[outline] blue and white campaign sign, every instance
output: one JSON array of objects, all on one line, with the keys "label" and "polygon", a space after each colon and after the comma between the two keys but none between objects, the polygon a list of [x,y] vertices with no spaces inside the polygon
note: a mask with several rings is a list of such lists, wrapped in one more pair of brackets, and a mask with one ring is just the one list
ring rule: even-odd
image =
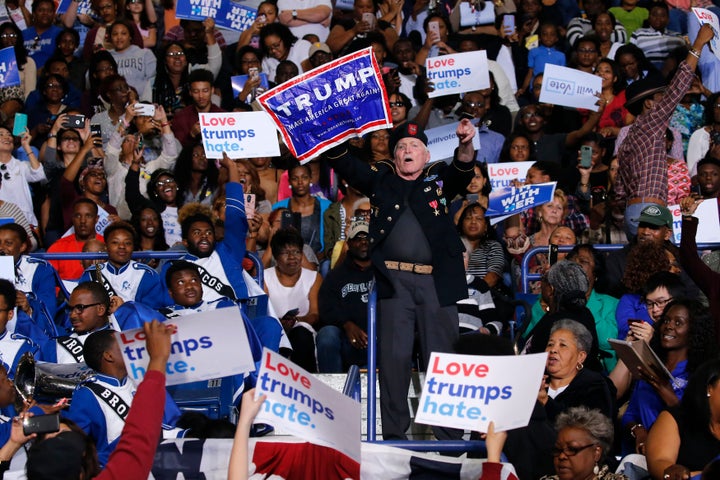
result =
[{"label": "blue and white campaign sign", "polygon": [[[78,0],[77,15],[84,14],[92,15],[91,0]],[[60,0],[56,12],[59,15],[65,13],[68,9],[70,5],[72,0]]]},{"label": "blue and white campaign sign", "polygon": [[14,50],[14,47],[8,47],[0,50],[0,86],[5,87],[15,86],[21,84],[17,63]]},{"label": "blue and white campaign sign", "polygon": [[[166,366],[166,385],[177,385],[196,381],[207,380],[255,371],[255,364],[253,360],[247,335],[239,309],[234,306],[175,318],[165,323],[174,325],[171,353]],[[129,376],[139,382],[144,376],[150,358],[145,346],[145,335],[142,329],[134,329],[115,333],[121,350]]]},{"label": "blue and white campaign sign", "polygon": [[366,48],[316,68],[277,87],[259,96],[258,101],[274,120],[292,154],[301,161],[307,161],[330,148],[351,138],[381,129],[392,128],[387,92],[382,81],[380,71],[371,48]]},{"label": "blue and white campaign sign", "polygon": [[487,164],[489,180],[493,190],[499,189],[512,186],[514,180],[516,180],[523,184],[527,176],[527,172],[535,162],[529,161],[524,162],[511,162],[491,164]]},{"label": "blue and white campaign sign", "polygon": [[454,54],[431,57],[426,60],[427,79],[434,83],[434,91],[428,94],[430,98],[441,96],[490,88],[490,82],[486,50],[479,50]]},{"label": "blue and white campaign sign", "polygon": [[252,25],[257,15],[257,10],[248,6],[229,0],[177,0],[176,5],[176,17],[179,19],[188,19],[201,21],[209,17],[215,20],[216,26],[232,30],[243,31]]},{"label": "blue and white campaign sign", "polygon": [[701,25],[708,23],[713,27],[714,35],[709,43],[709,47],[716,57],[720,59],[720,22],[717,15],[708,9],[692,7],[692,10]]},{"label": "blue and white campaign sign", "polygon": [[264,348],[262,356],[262,360],[255,391],[256,398],[263,393],[267,398],[255,420],[271,424],[315,444],[331,447],[358,462],[361,462],[361,407],[359,403],[326,385],[322,381],[279,354]]},{"label": "blue and white campaign sign", "polygon": [[[426,130],[425,133],[428,139],[427,145],[431,155],[430,157],[433,162],[440,160],[450,163],[453,157],[455,148],[458,148],[458,139],[456,134],[456,130],[459,122],[445,125]],[[474,135],[472,142],[475,150],[480,150],[481,146],[480,144],[479,135]]]},{"label": "blue and white campaign sign", "polygon": [[497,189],[492,191],[489,197],[489,205],[486,214],[487,217],[495,217],[518,213],[551,201],[553,197],[557,182],[546,183],[527,185],[517,188],[513,187],[508,187]]},{"label": "blue and white campaign sign", "polygon": [[280,156],[280,151],[277,136],[272,119],[264,112],[221,112],[216,113],[199,113],[199,121],[203,145],[208,159],[221,159],[224,151],[230,159]]},{"label": "blue and white campaign sign", "polygon": [[[238,97],[242,90],[249,77],[248,75],[239,75],[231,77],[231,84],[233,91],[234,97]],[[260,85],[257,89],[263,89],[263,92],[269,90],[269,81],[266,73],[262,72],[259,72],[260,81]]]},{"label": "blue and white campaign sign", "polygon": [[[698,225],[695,239],[697,243],[716,243],[720,237],[720,217],[717,199],[713,198],[704,200],[699,204],[693,216],[698,218]],[[673,239],[674,243],[679,244],[681,240],[682,217],[681,210],[679,205],[667,206],[673,217]]]},{"label": "blue and white campaign sign", "polygon": [[539,100],[543,103],[586,109],[593,111],[598,111],[599,107],[596,103],[599,98],[595,95],[600,93],[602,89],[602,81],[601,77],[574,69],[550,64],[546,64]]},{"label": "blue and white campaign sign", "polygon": [[503,431],[527,426],[536,400],[546,363],[547,353],[543,353],[515,356],[487,356],[463,355],[432,352],[415,420],[419,423],[486,432],[490,421],[494,422],[496,431]]}]

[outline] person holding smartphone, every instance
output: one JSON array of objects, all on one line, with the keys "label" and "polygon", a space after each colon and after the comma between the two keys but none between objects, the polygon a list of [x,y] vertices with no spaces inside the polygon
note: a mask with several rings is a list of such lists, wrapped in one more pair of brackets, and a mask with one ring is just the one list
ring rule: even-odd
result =
[{"label": "person holding smartphone", "polygon": [[606,200],[610,188],[609,179],[609,168],[605,161],[606,150],[604,146],[603,137],[596,133],[590,133],[581,139],[577,160],[577,168],[573,173],[575,178],[579,177],[575,184],[576,184],[575,194],[581,210],[587,214],[593,206]]}]

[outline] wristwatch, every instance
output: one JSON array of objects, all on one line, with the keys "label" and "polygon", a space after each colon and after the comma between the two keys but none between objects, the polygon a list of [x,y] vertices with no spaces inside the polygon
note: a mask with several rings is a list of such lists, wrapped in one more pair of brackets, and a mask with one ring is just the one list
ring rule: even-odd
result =
[{"label": "wristwatch", "polygon": [[292,18],[293,20],[297,20],[297,11],[298,10],[294,9],[292,11]]}]

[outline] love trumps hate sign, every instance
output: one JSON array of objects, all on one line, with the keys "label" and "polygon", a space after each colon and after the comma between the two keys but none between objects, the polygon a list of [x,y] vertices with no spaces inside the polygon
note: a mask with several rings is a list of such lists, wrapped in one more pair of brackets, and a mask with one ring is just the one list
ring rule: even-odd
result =
[{"label": "love trumps hate sign", "polygon": [[546,363],[547,353],[516,356],[484,356],[449,354],[432,352],[415,421],[425,424],[475,430],[486,432],[490,421],[494,421],[496,432],[527,426],[536,400]]},{"label": "love trumps hate sign", "polygon": [[256,397],[264,393],[267,398],[256,419],[284,429],[290,433],[315,444],[331,447],[358,462],[361,462],[361,408],[358,402],[336,391],[311,374],[282,356],[265,348],[263,354],[255,391]]}]

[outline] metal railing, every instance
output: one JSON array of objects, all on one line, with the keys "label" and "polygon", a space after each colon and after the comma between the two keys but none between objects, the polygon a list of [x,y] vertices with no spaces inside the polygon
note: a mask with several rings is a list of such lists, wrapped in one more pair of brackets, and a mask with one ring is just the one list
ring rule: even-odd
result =
[{"label": "metal railing", "polygon": [[377,314],[377,291],[373,283],[368,301],[368,332],[367,404],[367,441],[415,451],[428,451],[449,453],[454,452],[466,452],[470,451],[481,452],[486,452],[485,442],[481,440],[465,441],[461,440],[453,441],[425,440],[378,440],[376,428],[376,402],[377,394],[376,390],[377,364],[376,342],[377,334],[376,318]]},{"label": "metal railing", "polygon": [[[32,257],[47,260],[107,260],[109,255],[105,252],[94,252],[82,253],[78,252],[62,253],[56,253],[38,252],[29,254]],[[173,260],[182,258],[187,252],[183,250],[170,250],[166,251],[134,251],[132,255],[132,259],[137,260],[146,259]],[[252,260],[256,270],[256,274],[254,278],[262,288],[264,282],[264,270],[262,262],[257,253],[246,251],[246,257]]]}]

